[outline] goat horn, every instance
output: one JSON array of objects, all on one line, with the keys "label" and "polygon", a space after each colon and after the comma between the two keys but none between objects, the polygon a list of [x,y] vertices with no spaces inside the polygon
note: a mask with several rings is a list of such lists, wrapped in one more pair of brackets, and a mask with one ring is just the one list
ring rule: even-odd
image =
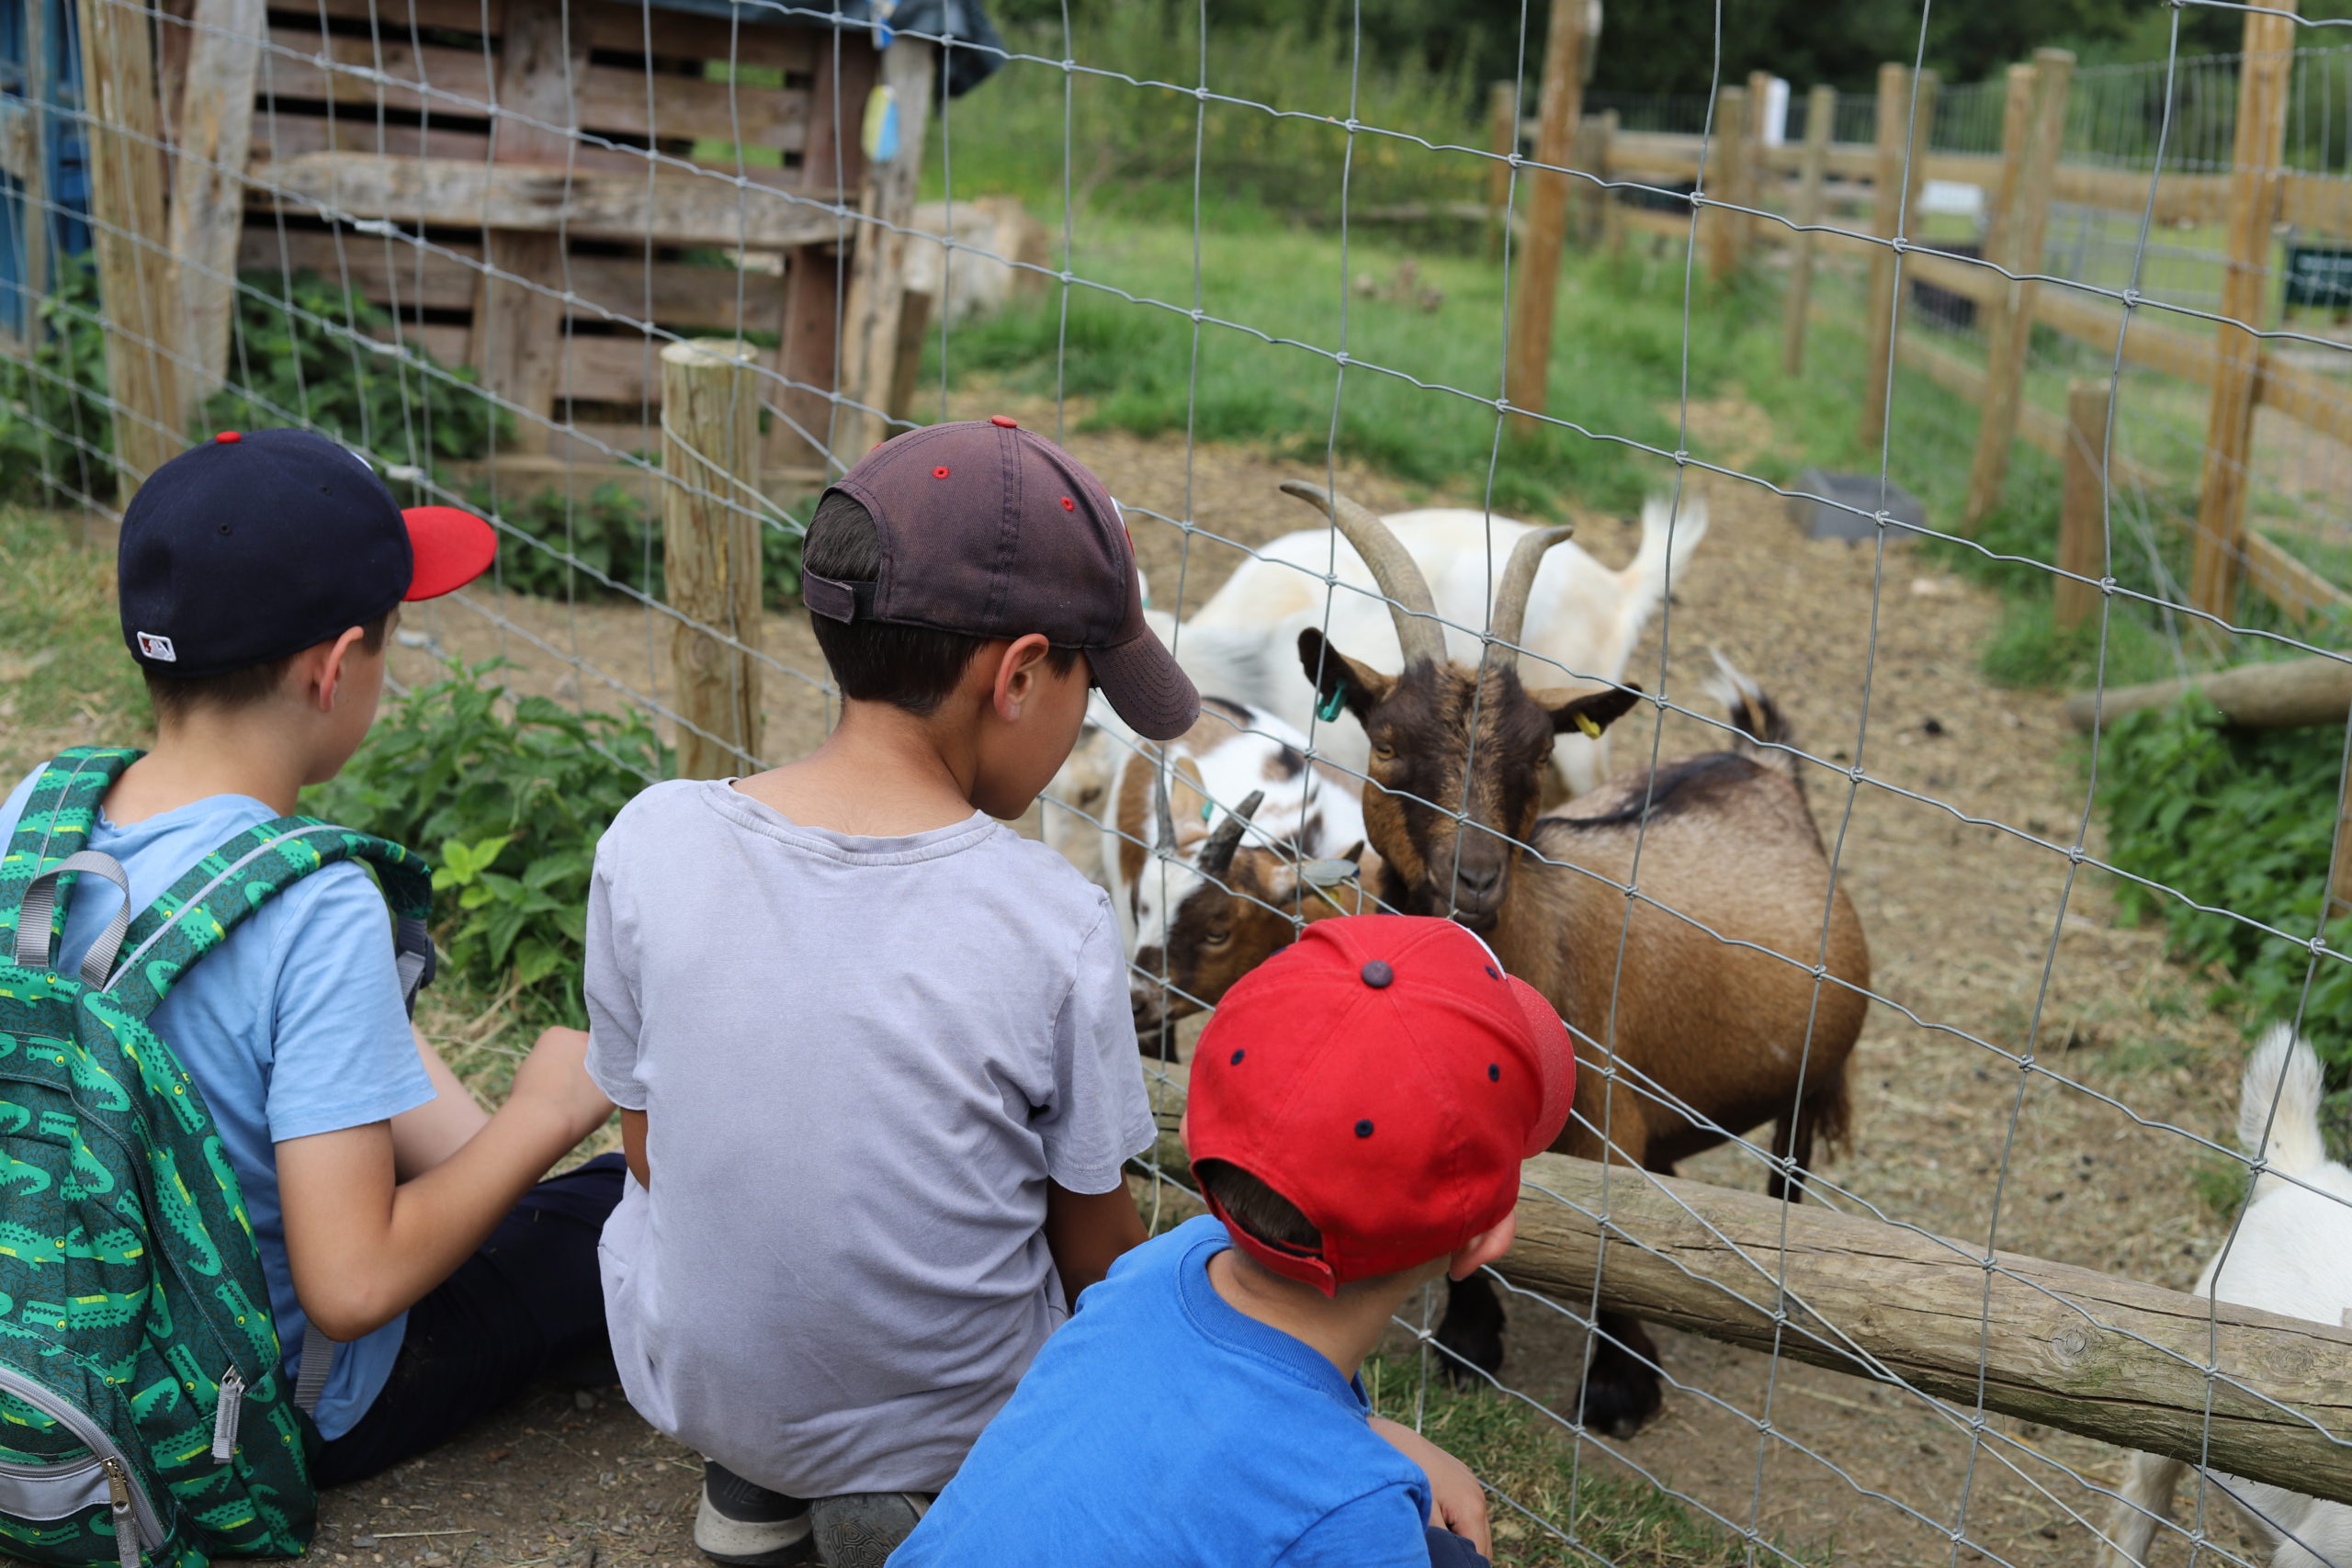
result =
[{"label": "goat horn", "polygon": [[1387,601],[1407,668],[1421,659],[1442,665],[1447,660],[1444,638],[1429,586],[1417,562],[1382,519],[1364,507],[1326,488],[1299,480],[1284,480],[1281,485],[1282,491],[1306,502],[1324,513],[1358,552]]},{"label": "goat horn", "polygon": [[1544,555],[1553,547],[1572,537],[1575,530],[1571,524],[1537,529],[1521,537],[1513,550],[1494,596],[1489,623],[1491,638],[1486,656],[1487,661],[1515,662],[1529,600]]},{"label": "goat horn", "polygon": [[1221,881],[1226,877],[1250,820],[1263,801],[1264,791],[1251,792],[1216,828],[1204,844],[1196,868],[1205,876]]},{"label": "goat horn", "polygon": [[1166,774],[1167,761],[1163,751],[1160,767],[1155,769],[1153,778],[1153,796],[1158,840],[1157,848],[1161,855],[1176,854],[1177,838],[1171,809]]}]

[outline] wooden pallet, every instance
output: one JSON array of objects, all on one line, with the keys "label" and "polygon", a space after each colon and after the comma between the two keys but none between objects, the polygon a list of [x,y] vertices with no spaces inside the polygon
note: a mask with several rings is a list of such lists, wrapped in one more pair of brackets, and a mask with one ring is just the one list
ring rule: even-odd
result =
[{"label": "wooden pallet", "polygon": [[[910,205],[933,62],[926,44],[905,39],[878,53],[865,32],[760,24],[614,0],[167,0],[160,37],[169,138],[210,136],[204,103],[252,104],[241,228],[219,270],[319,273],[390,311],[390,333],[449,364],[473,367],[485,388],[517,411],[512,453],[529,459],[600,462],[599,443],[621,451],[659,448],[660,349],[672,336],[775,333],[763,400],[774,410],[763,461],[774,470],[814,470],[832,452],[861,453],[879,434],[871,417],[836,418],[835,395],[879,409],[888,401],[900,293],[896,237],[860,220],[903,225]],[[903,131],[899,160],[869,168],[857,131],[877,80],[898,91]],[[223,36],[254,39],[241,62]]]}]

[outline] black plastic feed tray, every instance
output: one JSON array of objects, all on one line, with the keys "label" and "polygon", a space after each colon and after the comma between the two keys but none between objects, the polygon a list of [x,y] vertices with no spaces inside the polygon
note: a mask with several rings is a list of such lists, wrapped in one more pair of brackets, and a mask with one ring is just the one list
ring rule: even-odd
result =
[{"label": "black plastic feed tray", "polygon": [[1804,471],[1792,486],[1787,502],[1790,517],[1811,539],[1864,540],[1872,537],[1878,530],[1872,514],[1884,510],[1890,520],[1890,539],[1907,539],[1913,530],[1928,526],[1924,507],[1915,495],[1890,481],[1883,486],[1876,475],[1832,473],[1815,468]]}]

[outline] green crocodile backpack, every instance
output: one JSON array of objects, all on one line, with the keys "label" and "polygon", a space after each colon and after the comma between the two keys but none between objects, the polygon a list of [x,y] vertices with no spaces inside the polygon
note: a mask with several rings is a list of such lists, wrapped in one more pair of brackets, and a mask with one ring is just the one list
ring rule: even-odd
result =
[{"label": "green crocodile backpack", "polygon": [[264,1270],[241,1192],[197,1085],[147,1021],[170,987],[251,912],[311,872],[355,857],[372,863],[397,919],[396,953],[407,998],[430,976],[429,870],[408,850],[311,818],[290,816],[255,826],[209,854],[136,919],[125,906],[71,976],[51,967],[76,880],[98,875],[130,891],[121,864],[85,847],[100,800],[137,751],[84,747],[60,755],[39,778],[0,864],[0,1550],[46,1565],[201,1568],[211,1555],[300,1555],[314,1532],[316,1504],[306,1444],[316,1439],[307,1415],[325,1380],[332,1348],[315,1333],[303,1348],[297,1388],[288,1388]]}]

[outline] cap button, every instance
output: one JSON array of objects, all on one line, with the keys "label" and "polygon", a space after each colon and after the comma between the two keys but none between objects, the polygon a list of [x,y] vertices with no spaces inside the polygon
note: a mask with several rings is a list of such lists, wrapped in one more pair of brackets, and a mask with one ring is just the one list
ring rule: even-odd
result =
[{"label": "cap button", "polygon": [[216,444],[235,444],[242,440],[241,433],[232,430],[224,430],[217,434],[213,439]]},{"label": "cap button", "polygon": [[1385,988],[1394,981],[1393,968],[1385,961],[1374,960],[1365,964],[1361,970],[1361,977],[1367,986],[1374,988]]},{"label": "cap button", "polygon": [[991,417],[989,423],[996,426],[1008,429],[1018,428],[1018,421],[1010,415],[999,414]]}]

